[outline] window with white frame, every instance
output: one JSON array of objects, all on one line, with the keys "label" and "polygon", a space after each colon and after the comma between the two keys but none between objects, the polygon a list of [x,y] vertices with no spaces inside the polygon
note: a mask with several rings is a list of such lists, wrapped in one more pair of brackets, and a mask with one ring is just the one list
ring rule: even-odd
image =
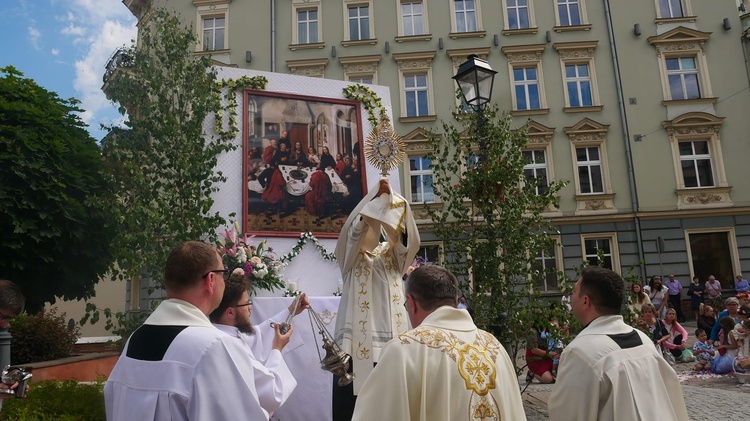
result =
[{"label": "window with white frame", "polygon": [[584,107],[593,105],[592,86],[591,77],[588,64],[567,64],[565,67],[565,80],[569,103],[569,107]]},{"label": "window with white frame", "polygon": [[455,29],[456,32],[473,32],[478,31],[477,8],[476,0],[454,0],[453,3],[456,28]]},{"label": "window with white frame", "polygon": [[557,9],[559,26],[577,26],[582,24],[583,22],[581,15],[581,0],[557,0]]},{"label": "window with white frame", "polygon": [[374,78],[373,76],[361,76],[357,77],[350,77],[348,80],[353,83],[366,84],[373,84]]},{"label": "window with white frame", "polygon": [[557,252],[559,239],[553,237],[555,241],[535,256],[535,262],[532,266],[532,273],[534,273],[534,281],[537,289],[542,293],[550,293],[559,292],[558,275],[558,271],[562,270],[558,263],[560,260]]},{"label": "window with white frame", "polygon": [[685,187],[688,188],[714,187],[714,179],[709,141],[705,140],[694,140],[692,141],[682,141],[678,142],[681,165],[681,170]]},{"label": "window with white frame", "polygon": [[593,266],[600,265],[600,259],[601,261],[601,266],[611,270],[618,271],[616,263],[617,260],[615,239],[611,236],[598,236],[600,235],[583,236],[582,240],[583,244],[583,259]]},{"label": "window with white frame", "polygon": [[318,43],[318,9],[308,9],[306,10],[297,10],[297,43],[301,44]]},{"label": "window with white frame", "polygon": [[599,146],[576,147],[576,162],[578,173],[579,189],[581,194],[593,194],[604,193],[604,185],[601,155]]},{"label": "window with white frame", "polygon": [[400,122],[413,122],[433,120],[436,118],[434,114],[434,101],[432,85],[432,61],[436,54],[435,50],[409,53],[396,53],[391,56],[397,63],[399,74],[399,89],[401,109]]},{"label": "window with white frame", "polygon": [[537,66],[532,67],[517,67],[513,69],[513,79],[516,110],[526,110],[541,109],[540,93]]},{"label": "window with white frame", "polygon": [[422,1],[402,1],[400,5],[401,7],[402,36],[413,36],[425,34],[425,23],[423,7],[424,6]]},{"label": "window with white frame", "polygon": [[526,150],[521,152],[528,163],[524,166],[524,175],[527,181],[535,186],[535,191],[537,195],[542,194],[548,190],[548,179],[547,168],[546,151],[543,149],[537,149],[533,150]]},{"label": "window with white frame", "polygon": [[408,74],[403,76],[404,84],[404,91],[406,110],[406,116],[408,117],[425,116],[429,114],[429,104],[428,93],[427,74],[421,73],[423,74]]},{"label": "window with white frame", "polygon": [[411,194],[411,203],[430,203],[435,201],[434,190],[432,185],[432,181],[433,174],[431,166],[431,160],[426,157],[413,156],[409,158],[409,171]]},{"label": "window with white frame", "polygon": [[290,45],[290,49],[294,50],[308,48],[322,48],[322,21],[321,0],[292,0],[292,41],[294,43]]},{"label": "window with white frame", "polygon": [[734,205],[731,195],[732,186],[728,183],[724,161],[721,140],[721,130],[724,118],[703,112],[688,112],[663,123],[670,141],[670,147],[672,151],[674,173],[677,187],[675,191],[678,198],[677,209],[698,209],[706,207],[730,207]]},{"label": "window with white frame", "polygon": [[511,30],[526,29],[532,27],[531,23],[530,14],[529,0],[504,0],[505,4],[506,18],[507,29]]},{"label": "window with white frame", "polygon": [[580,109],[589,110],[593,107],[601,107],[597,88],[594,61],[594,51],[598,42],[593,40],[584,42],[574,42],[556,43],[552,46],[559,52],[562,67],[563,81],[565,88],[564,95],[566,106],[565,112],[576,112]]},{"label": "window with white frame", "polygon": [[219,17],[205,17],[202,21],[202,45],[204,51],[212,51],[225,49],[225,16]]},{"label": "window with white frame", "polygon": [[660,18],[677,18],[685,16],[683,5],[683,0],[658,0],[659,14]]},{"label": "window with white frame", "polygon": [[701,105],[708,102],[714,102],[708,69],[706,54],[704,47],[712,34],[681,26],[656,36],[649,37],[648,41],[656,48],[664,97],[665,101],[695,101],[699,110],[705,108]]},{"label": "window with white frame", "polygon": [[360,5],[349,5],[347,9],[348,15],[348,32],[350,41],[370,39],[370,8],[368,4]]},{"label": "window with white frame", "polygon": [[699,74],[694,57],[672,57],[665,59],[665,63],[670,95],[672,100],[691,99],[701,98],[699,82]]},{"label": "window with white frame", "polygon": [[229,5],[232,0],[193,0],[193,3],[196,7],[196,30],[200,44],[196,50],[197,52],[220,51],[229,49],[230,42],[229,37],[230,32],[228,27],[229,21]]},{"label": "window with white frame", "polygon": [[544,89],[544,82],[541,64],[541,55],[547,44],[508,46],[502,47],[502,51],[507,57],[510,76],[510,87],[513,93],[512,98],[512,115],[547,113],[547,107]]},{"label": "window with white frame", "polygon": [[379,63],[381,59],[381,55],[367,55],[363,56],[358,56],[340,57],[339,60],[344,70],[344,79],[353,83],[357,83],[370,84],[377,83],[377,71]]},{"label": "window with white frame", "polygon": [[434,264],[438,265],[442,264],[442,243],[421,243],[416,255],[415,258],[422,258],[427,265]]}]

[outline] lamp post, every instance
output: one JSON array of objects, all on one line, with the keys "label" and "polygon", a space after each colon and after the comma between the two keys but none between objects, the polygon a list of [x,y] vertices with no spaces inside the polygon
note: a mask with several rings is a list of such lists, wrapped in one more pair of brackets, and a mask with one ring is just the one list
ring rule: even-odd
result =
[{"label": "lamp post", "polygon": [[472,54],[467,57],[467,61],[460,65],[456,75],[452,77],[456,82],[463,98],[467,105],[471,107],[474,112],[478,113],[477,128],[477,133],[479,134],[480,162],[483,162],[486,158],[484,151],[486,148],[486,141],[481,134],[481,129],[484,122],[484,111],[491,98],[495,75],[497,72],[492,69],[486,60],[480,59],[476,54]]}]

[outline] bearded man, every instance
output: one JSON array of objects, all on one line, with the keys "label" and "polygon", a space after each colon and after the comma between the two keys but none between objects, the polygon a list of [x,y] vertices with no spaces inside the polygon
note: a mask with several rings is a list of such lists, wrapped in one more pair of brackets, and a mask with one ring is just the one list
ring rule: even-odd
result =
[{"label": "bearded man", "polygon": [[[270,414],[283,405],[298,384],[286,365],[281,351],[289,344],[292,337],[293,327],[283,334],[279,330],[279,323],[285,321],[288,312],[284,311],[257,326],[253,326],[250,321],[253,303],[249,296],[250,283],[242,270],[235,269],[234,273],[228,278],[221,303],[209,316],[214,326],[242,342],[251,354],[255,385],[261,407]],[[303,294],[295,315],[309,307],[309,299]],[[271,321],[277,322],[274,328],[270,327]],[[288,311],[290,313],[295,310],[290,307]],[[299,342],[299,336],[295,336]]]}]

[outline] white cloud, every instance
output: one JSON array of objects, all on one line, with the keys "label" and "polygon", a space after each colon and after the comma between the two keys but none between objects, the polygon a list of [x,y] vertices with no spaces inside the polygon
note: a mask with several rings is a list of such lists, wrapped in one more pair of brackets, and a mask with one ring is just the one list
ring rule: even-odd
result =
[{"label": "white cloud", "polygon": [[[136,37],[136,29],[134,25],[134,18],[131,22],[122,23],[116,20],[94,21],[101,22],[101,26],[88,30],[91,35],[88,39],[90,45],[85,57],[75,62],[76,76],[73,84],[75,89],[80,93],[79,97],[82,102],[81,107],[86,111],[81,115],[84,121],[93,126],[98,126],[97,113],[112,106],[101,90],[104,67],[111,54],[118,48],[124,45],[129,45],[131,40]],[[119,7],[126,9],[121,3],[113,1]],[[99,8],[107,8],[99,4]]]},{"label": "white cloud", "polygon": [[51,49],[51,54],[55,56],[58,56],[60,52],[60,50],[58,49],[53,49],[55,48]]},{"label": "white cloud", "polygon": [[62,34],[67,35],[77,36],[81,36],[85,35],[86,31],[86,29],[80,26],[77,26],[72,23],[62,29],[61,32]]},{"label": "white cloud", "polygon": [[33,48],[39,50],[40,48],[40,44],[41,32],[34,27],[29,25],[28,30],[29,42],[30,42]]}]

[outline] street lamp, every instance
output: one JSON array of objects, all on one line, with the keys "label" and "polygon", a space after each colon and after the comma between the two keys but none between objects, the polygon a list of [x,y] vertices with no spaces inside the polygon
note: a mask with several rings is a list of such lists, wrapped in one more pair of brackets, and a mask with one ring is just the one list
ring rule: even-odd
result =
[{"label": "street lamp", "polygon": [[493,85],[496,72],[491,68],[486,60],[480,59],[477,55],[473,54],[467,57],[467,61],[460,65],[456,75],[452,77],[457,83],[465,102],[475,111],[483,111],[487,104],[491,98]]},{"label": "street lamp", "polygon": [[478,113],[476,132],[479,137],[479,146],[480,150],[479,161],[480,164],[487,160],[485,152],[487,144],[486,140],[482,134],[482,126],[485,121],[484,111],[491,98],[494,79],[496,72],[490,66],[486,60],[480,59],[476,54],[472,54],[467,57],[467,61],[460,65],[456,75],[452,77],[457,83],[459,89],[464,100],[474,111]]}]

